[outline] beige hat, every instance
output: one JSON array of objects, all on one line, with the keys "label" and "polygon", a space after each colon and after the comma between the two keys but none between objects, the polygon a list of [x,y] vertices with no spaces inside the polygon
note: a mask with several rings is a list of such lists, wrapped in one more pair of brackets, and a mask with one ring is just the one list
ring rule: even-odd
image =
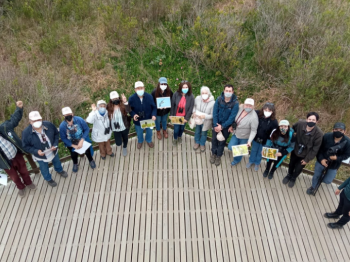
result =
[{"label": "beige hat", "polygon": [[143,82],[139,81],[135,82],[135,88],[141,87],[145,87],[144,86]]},{"label": "beige hat", "polygon": [[107,104],[104,100],[100,100],[97,102],[97,106],[101,105],[102,104],[108,105]]},{"label": "beige hat", "polygon": [[73,113],[70,107],[64,107],[62,110],[62,115],[66,115],[71,114]]},{"label": "beige hat", "polygon": [[279,122],[279,126],[283,125],[287,126],[291,125],[290,124],[288,120],[282,120]]},{"label": "beige hat", "polygon": [[112,91],[110,94],[110,99],[120,98],[119,97],[119,95],[117,91]]},{"label": "beige hat", "polygon": [[39,112],[37,111],[33,111],[29,113],[29,120],[34,121],[39,120],[43,119],[42,118]]},{"label": "beige hat", "polygon": [[248,104],[254,106],[254,100],[251,98],[247,98],[244,103],[244,104]]},{"label": "beige hat", "polygon": [[221,131],[217,134],[217,140],[220,141],[224,141],[225,139],[225,137],[223,135]]}]

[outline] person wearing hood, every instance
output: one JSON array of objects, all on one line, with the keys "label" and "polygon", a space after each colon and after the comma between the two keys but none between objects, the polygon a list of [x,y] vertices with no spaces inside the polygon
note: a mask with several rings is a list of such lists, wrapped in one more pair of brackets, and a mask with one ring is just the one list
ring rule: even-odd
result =
[{"label": "person wearing hood", "polygon": [[[229,143],[228,148],[231,152],[233,146],[242,145],[247,144],[251,148],[251,144],[257,133],[257,130],[259,123],[258,115],[254,109],[254,100],[251,98],[247,98],[244,103],[240,108],[238,112],[233,125],[229,128],[229,132],[232,132],[233,134]],[[231,166],[235,166],[242,160],[242,156],[236,156],[231,163]]]},{"label": "person wearing hood", "polygon": [[69,176],[63,169],[61,162],[59,158],[58,151],[59,133],[55,125],[48,121],[43,121],[41,116],[38,111],[33,111],[29,113],[30,124],[22,133],[22,140],[23,146],[25,150],[33,155],[33,159],[38,162],[41,173],[43,177],[48,183],[49,185],[53,187],[57,186],[57,183],[53,180],[49,170],[49,163],[52,162],[55,171],[61,176],[65,178]]},{"label": "person wearing hood", "polygon": [[201,95],[200,95],[195,98],[195,102],[192,116],[195,120],[196,125],[195,132],[195,144],[193,148],[194,150],[198,150],[200,147],[200,152],[205,152],[205,145],[207,138],[207,134],[208,130],[212,128],[213,111],[215,100],[210,90],[207,86],[203,86],[200,91]]},{"label": "person wearing hood", "polygon": [[226,142],[229,136],[229,128],[234,121],[236,116],[239,109],[239,103],[233,89],[232,85],[229,84],[224,86],[224,90],[221,95],[217,99],[214,105],[213,114],[213,119],[212,142],[212,153],[210,159],[210,163],[219,166],[221,163],[221,158],[223,154]]},{"label": "person wearing hood", "polygon": [[273,130],[268,140],[267,139],[266,147],[272,148],[274,149],[278,149],[277,160],[267,159],[266,169],[263,174],[263,177],[268,177],[268,179],[272,179],[276,170],[282,163],[289,153],[293,151],[295,143],[295,139],[293,135],[294,131],[290,126],[289,121],[285,120],[281,120],[278,128]]},{"label": "person wearing hood", "polygon": [[26,187],[32,190],[38,189],[31,179],[23,155],[27,154],[27,152],[24,148],[21,140],[15,132],[14,130],[18,125],[22,118],[23,114],[23,101],[16,101],[16,108],[15,112],[11,115],[10,119],[0,124],[0,168],[3,169],[15,184],[18,189],[18,194],[22,199],[25,195],[25,189]]},{"label": "person wearing hood", "polygon": [[[322,143],[317,155],[317,160],[315,164],[314,174],[312,180],[312,186],[307,189],[307,194],[312,195],[324,170],[324,169],[328,167],[327,172],[322,182],[330,184],[336,176],[337,171],[339,168],[342,162],[350,157],[350,139],[345,134],[346,127],[344,123],[338,122],[333,125],[333,131],[325,134],[323,137]],[[340,147],[334,154],[330,155],[329,149],[338,145]]]},{"label": "person wearing hood", "polygon": [[[62,110],[62,114],[64,117],[64,121],[60,124],[59,128],[60,136],[66,147],[69,149],[73,163],[73,171],[74,173],[78,172],[78,158],[79,154],[75,150],[83,147],[84,141],[92,143],[89,137],[90,128],[89,127],[83,118],[74,115],[70,107],[64,107]],[[95,170],[96,166],[95,162],[93,159],[93,149],[91,145],[84,153],[88,160],[91,168]]]},{"label": "person wearing hood", "polygon": [[112,148],[110,144],[111,131],[110,124],[106,107],[107,107],[107,103],[103,100],[99,100],[96,107],[95,103],[91,105],[92,110],[86,120],[87,123],[93,124],[92,132],[91,135],[92,141],[98,143],[101,157],[104,161],[106,159],[106,155],[109,155],[110,157],[114,157],[114,153],[112,152]]},{"label": "person wearing hood", "polygon": [[122,150],[122,154],[125,158],[127,156],[127,152],[128,138],[130,128],[131,118],[129,115],[131,109],[127,100],[124,94],[121,95],[121,100],[117,91],[112,91],[110,94],[110,100],[108,106],[107,105],[108,115],[110,122],[111,128],[114,134],[115,142],[117,146],[123,146]]},{"label": "person wearing hood", "polygon": [[[163,134],[164,138],[166,139],[168,138],[167,127],[167,121],[170,110],[170,108],[158,108],[157,111],[156,122],[155,120],[157,134],[157,138],[160,140],[162,139],[162,135],[160,129],[160,124],[162,124]],[[170,97],[170,101],[172,99],[173,93],[170,87],[167,82],[167,79],[164,77],[160,77],[162,78],[159,78],[157,87],[151,93],[153,97],[156,104],[157,104],[157,98],[162,97]]]}]

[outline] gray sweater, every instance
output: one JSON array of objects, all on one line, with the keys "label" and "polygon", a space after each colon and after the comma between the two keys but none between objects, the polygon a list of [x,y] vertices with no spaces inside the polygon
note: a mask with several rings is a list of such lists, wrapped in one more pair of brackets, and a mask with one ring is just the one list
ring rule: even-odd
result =
[{"label": "gray sweater", "polygon": [[[237,138],[242,139],[248,139],[248,142],[252,142],[256,135],[259,122],[258,115],[257,115],[255,110],[253,110],[245,116],[239,123],[235,131],[235,134]],[[236,117],[235,120],[237,123],[237,120],[244,109],[243,110],[243,105],[241,105],[238,112]]]},{"label": "gray sweater", "polygon": [[203,114],[205,115],[205,119],[203,124],[203,128],[202,131],[206,131],[212,128],[213,118],[213,109],[215,102],[215,100],[213,96],[210,96],[208,102],[204,102],[201,96],[200,95],[195,98],[195,102],[193,110],[193,113],[199,114],[197,115]]},{"label": "gray sweater", "polygon": [[[190,95],[186,94],[185,96],[186,100],[185,111],[185,117],[184,117],[188,122],[192,114],[194,105],[194,98],[193,94]],[[171,100],[171,107],[170,116],[176,116],[178,105],[183,95],[178,92],[175,92]]]}]

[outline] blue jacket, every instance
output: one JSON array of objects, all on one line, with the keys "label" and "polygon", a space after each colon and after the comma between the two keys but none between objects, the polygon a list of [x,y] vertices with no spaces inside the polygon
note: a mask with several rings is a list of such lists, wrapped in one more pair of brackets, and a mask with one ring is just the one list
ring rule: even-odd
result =
[{"label": "blue jacket", "polygon": [[[33,132],[33,128],[31,124],[23,130],[22,135],[22,143],[25,150],[36,157],[37,158],[42,159],[46,159],[46,156],[41,156],[38,154],[38,150],[42,150],[41,145],[42,144],[36,132]],[[49,139],[51,144],[51,146],[58,146],[59,138],[59,133],[57,129],[52,123],[47,121],[43,121],[42,128],[43,128],[45,133]],[[55,154],[57,150],[53,153]]]},{"label": "blue jacket", "polygon": [[[82,133],[82,137],[80,138],[85,138],[83,139],[88,142],[92,141],[89,139],[89,131],[90,131],[89,127],[85,121],[85,120],[80,117],[76,116],[74,116],[73,119],[73,125],[76,125],[81,129]],[[60,124],[59,129],[61,139],[64,143],[66,147],[72,147],[72,143],[70,139],[68,138],[67,129],[67,123],[68,122],[64,121]]]},{"label": "blue jacket", "polygon": [[213,114],[213,127],[216,127],[218,123],[219,124],[222,125],[222,128],[226,128],[230,126],[235,120],[235,118],[239,110],[239,103],[237,99],[236,95],[233,94],[230,101],[227,104],[225,101],[224,93],[222,92],[221,96],[218,97],[214,105]]},{"label": "blue jacket", "polygon": [[[139,126],[141,120],[148,120],[152,118],[152,116],[157,116],[157,108],[153,98],[151,94],[146,93],[145,92],[142,101],[136,93],[131,96],[130,97],[128,102],[131,109],[131,110],[130,114],[133,118],[135,114],[139,115],[138,121],[133,120],[134,124]],[[143,117],[140,116],[140,112],[141,112],[145,113]]]}]

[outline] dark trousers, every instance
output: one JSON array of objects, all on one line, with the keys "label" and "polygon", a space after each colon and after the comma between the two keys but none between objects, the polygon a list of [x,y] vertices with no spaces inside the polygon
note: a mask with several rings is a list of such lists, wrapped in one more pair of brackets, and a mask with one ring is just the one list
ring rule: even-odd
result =
[{"label": "dark trousers", "polygon": [[347,198],[343,190],[340,195],[340,201],[338,207],[334,213],[340,215],[342,215],[341,219],[337,222],[337,224],[344,225],[350,221],[350,215],[349,217],[350,207],[350,200],[348,199]]},{"label": "dark trousers", "polygon": [[291,180],[293,180],[295,181],[302,171],[305,166],[306,165],[302,165],[301,162],[304,158],[300,157],[299,157],[294,153],[294,149],[291,154],[289,166],[288,170],[288,174],[291,176]]},{"label": "dark trousers", "polygon": [[225,139],[226,140],[222,141],[217,140],[217,137],[216,137],[218,133],[217,134],[213,128],[212,130],[212,154],[217,156],[221,157],[223,154],[227,139],[228,139],[230,132],[229,134],[228,128],[225,128],[221,131]]},{"label": "dark trousers", "polygon": [[128,143],[128,138],[129,130],[128,128],[124,130],[119,132],[114,131],[114,134],[115,142],[117,146],[121,146],[123,143],[123,148],[126,148]]},{"label": "dark trousers", "polygon": [[5,169],[5,172],[9,175],[11,179],[16,185],[18,189],[24,189],[26,185],[31,185],[32,181],[29,175],[29,173],[26,167],[26,164],[22,154],[23,153],[17,152],[15,158],[11,160],[12,164],[10,169]]},{"label": "dark trousers", "polygon": [[[270,172],[274,172],[277,168],[276,165],[281,161],[282,157],[278,157],[277,160],[273,160],[269,159],[266,165],[266,170],[270,171]],[[271,170],[269,169],[271,168]],[[271,167],[272,166],[272,169]]]},{"label": "dark trousers", "polygon": [[[68,147],[68,148],[70,151],[71,157],[74,164],[78,164],[78,158],[79,154],[73,151],[73,147]],[[90,148],[88,148],[85,153],[86,157],[88,158],[89,162],[93,161],[93,158],[91,154]]]}]

